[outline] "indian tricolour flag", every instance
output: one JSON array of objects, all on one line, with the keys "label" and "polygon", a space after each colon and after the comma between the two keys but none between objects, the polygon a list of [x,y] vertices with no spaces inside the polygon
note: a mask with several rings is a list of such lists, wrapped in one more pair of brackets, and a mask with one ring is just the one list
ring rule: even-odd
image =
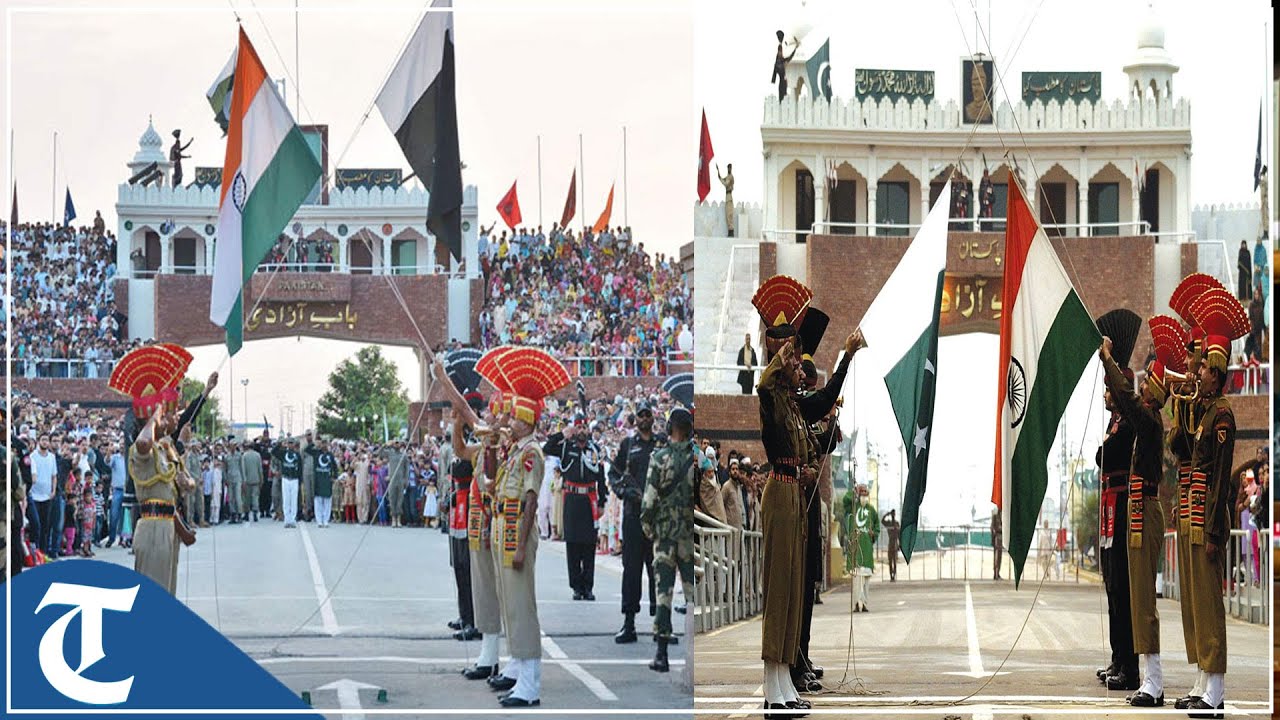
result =
[{"label": "indian tricolour flag", "polygon": [[916,236],[860,322],[871,355],[879,362],[906,452],[908,469],[901,512],[901,548],[908,563],[915,544],[920,505],[925,493],[929,454],[932,437],[940,311],[947,252],[948,210],[951,193],[948,181]]},{"label": "indian tricolour flag", "polygon": [[242,28],[239,38],[221,190],[215,262],[210,305],[210,321],[226,329],[226,341],[229,353],[234,355],[242,345],[243,288],[321,175],[321,165],[303,137]]},{"label": "indian tricolour flag", "polygon": [[992,500],[1001,511],[1006,544],[1015,566],[1015,583],[1019,583],[1047,487],[1047,458],[1067,403],[1087,364],[1099,346],[1102,338],[1072,285],[1048,237],[1033,216],[1016,181],[1009,183],[1000,333],[999,376],[995,467]]}]

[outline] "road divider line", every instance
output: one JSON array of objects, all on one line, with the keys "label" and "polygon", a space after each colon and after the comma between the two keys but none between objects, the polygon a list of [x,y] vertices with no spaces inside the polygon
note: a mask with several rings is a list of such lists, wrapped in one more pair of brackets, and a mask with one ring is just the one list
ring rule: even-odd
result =
[{"label": "road divider line", "polygon": [[577,663],[567,660],[568,656],[551,637],[544,635],[541,638],[543,650],[564,669],[585,685],[600,700],[608,702],[616,702],[618,698],[604,683]]},{"label": "road divider line", "polygon": [[966,615],[970,672],[979,677],[985,673],[983,666],[979,647],[975,613],[970,583],[966,580],[965,587]]},{"label": "road divider line", "polygon": [[319,603],[323,629],[325,633],[335,637],[341,632],[332,607],[329,590],[326,584],[319,565],[317,556],[308,532],[306,523],[298,523],[298,527],[307,557],[309,566],[313,581],[313,586],[316,598]]}]

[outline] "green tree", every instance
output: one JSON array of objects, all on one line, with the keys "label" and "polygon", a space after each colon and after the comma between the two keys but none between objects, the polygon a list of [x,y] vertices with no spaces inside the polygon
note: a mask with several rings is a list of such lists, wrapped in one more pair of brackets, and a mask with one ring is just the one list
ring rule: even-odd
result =
[{"label": "green tree", "polygon": [[358,351],[354,357],[342,361],[328,378],[329,388],[318,401],[317,430],[319,434],[349,439],[360,438],[382,438],[383,416],[387,416],[387,425],[393,438],[398,434],[408,413],[408,396],[398,377],[395,365],[384,357],[377,346],[367,346]]},{"label": "green tree", "polygon": [[[192,423],[191,430],[194,436],[207,438],[217,436],[224,436],[230,433],[228,421],[222,416],[219,400],[215,395],[207,398],[200,414]],[[205,383],[189,377],[184,377],[179,388],[181,397],[179,412],[185,409],[191,402],[205,392]]]}]

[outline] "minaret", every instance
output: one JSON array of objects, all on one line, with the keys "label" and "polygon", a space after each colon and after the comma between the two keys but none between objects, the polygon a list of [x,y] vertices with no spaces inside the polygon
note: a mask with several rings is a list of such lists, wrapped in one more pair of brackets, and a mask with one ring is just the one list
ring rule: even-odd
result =
[{"label": "minaret", "polygon": [[1123,68],[1128,77],[1128,95],[1135,100],[1153,96],[1160,105],[1172,99],[1172,77],[1179,69],[1165,50],[1165,34],[1163,26],[1153,7],[1149,4],[1146,14],[1137,33],[1137,50],[1132,61]]},{"label": "minaret", "polygon": [[168,185],[172,166],[163,147],[163,140],[155,129],[149,116],[149,125],[139,139],[139,148],[132,160],[127,164],[130,170],[130,177],[135,175],[154,162],[163,173],[159,185]]}]

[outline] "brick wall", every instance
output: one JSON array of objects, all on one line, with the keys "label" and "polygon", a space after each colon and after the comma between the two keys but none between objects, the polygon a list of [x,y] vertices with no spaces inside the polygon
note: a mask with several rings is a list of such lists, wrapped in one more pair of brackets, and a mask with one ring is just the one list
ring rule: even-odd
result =
[{"label": "brick wall", "polygon": [[64,404],[73,403],[109,403],[113,404],[127,402],[127,399],[108,388],[106,379],[30,379],[14,377],[12,381],[13,391],[27,392],[40,399]]},{"label": "brick wall", "polygon": [[765,456],[763,446],[760,441],[759,401],[755,395],[698,395],[696,399],[695,429],[699,436],[719,441],[724,454],[733,448],[755,460],[763,460]]},{"label": "brick wall", "polygon": [[[303,323],[290,328],[281,323],[273,325],[262,324],[255,330],[246,329],[245,340],[303,335],[356,341],[402,345],[417,345],[419,341],[411,319],[400,305],[385,277],[356,275],[352,277],[350,309],[356,317],[353,330],[341,322],[326,329]],[[211,277],[188,275],[161,275],[156,278],[156,333],[159,338],[190,346],[222,343],[223,331],[208,321],[207,316],[211,286]],[[448,279],[443,276],[404,276],[393,278],[408,308],[429,344],[434,346],[448,339],[447,332]],[[473,300],[480,291],[478,279],[472,292]],[[478,304],[471,320],[474,329],[478,312]],[[252,306],[251,298],[246,298],[247,305]],[[325,305],[326,315],[332,309]]]}]

